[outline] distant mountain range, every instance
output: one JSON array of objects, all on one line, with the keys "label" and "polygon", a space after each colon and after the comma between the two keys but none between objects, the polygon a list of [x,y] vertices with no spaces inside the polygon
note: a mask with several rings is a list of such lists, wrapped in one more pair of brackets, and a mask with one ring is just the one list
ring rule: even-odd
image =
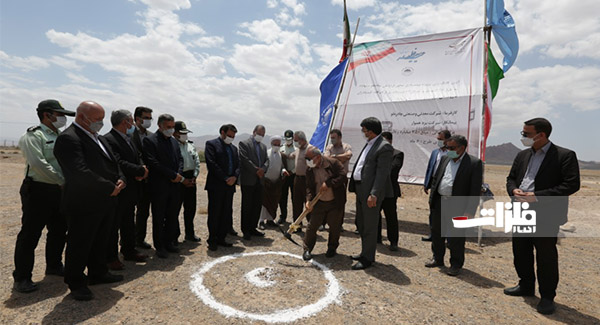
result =
[{"label": "distant mountain range", "polygon": [[[522,149],[518,148],[512,143],[504,143],[504,144],[493,146],[488,146],[486,150],[486,163],[490,164],[505,165],[512,165],[513,161],[516,156]],[[193,141],[196,148],[200,150],[204,150],[205,142],[212,139],[216,138],[216,135],[203,135],[205,136],[193,137],[188,138]],[[581,169],[585,169],[600,170],[600,162],[579,160],[579,165]],[[234,142],[237,146],[237,143],[250,137],[252,135],[245,133],[236,135]],[[270,143],[270,136],[266,135],[263,141],[265,143]]]},{"label": "distant mountain range", "polygon": [[[514,159],[518,153],[522,150],[511,143],[505,143],[500,145],[494,146],[488,146],[486,150],[486,163],[490,164],[507,165],[512,165]],[[600,162],[590,161],[585,161],[579,160],[579,165],[580,169],[600,170]]]}]

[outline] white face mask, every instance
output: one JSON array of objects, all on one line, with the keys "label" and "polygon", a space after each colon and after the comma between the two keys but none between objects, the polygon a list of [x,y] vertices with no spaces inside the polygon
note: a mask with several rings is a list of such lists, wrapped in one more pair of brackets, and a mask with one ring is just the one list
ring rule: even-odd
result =
[{"label": "white face mask", "polygon": [[88,117],[84,115],[84,116],[90,124],[89,125],[89,129],[90,129],[92,133],[97,133],[102,129],[103,125],[103,121],[99,121],[93,122]]},{"label": "white face mask", "polygon": [[147,129],[151,126],[152,120],[153,119],[143,119],[141,126],[142,127],[145,129]]},{"label": "white face mask", "polygon": [[292,139],[288,139],[287,141],[286,139],[286,145],[289,146],[293,144],[293,140]]},{"label": "white face mask", "polygon": [[445,140],[438,140],[437,146],[440,148],[443,148],[445,146],[444,141]]},{"label": "white face mask", "polygon": [[171,129],[161,130],[161,132],[167,137],[171,137],[174,133],[175,132],[174,128],[169,128]]},{"label": "white face mask", "polygon": [[310,159],[312,160],[307,160],[307,166],[311,168],[314,168],[316,165],[314,161],[315,160]]},{"label": "white face mask", "polygon": [[53,126],[57,128],[57,129],[60,128],[64,127],[66,124],[67,120],[66,116],[57,116],[56,119],[56,121],[52,122]]},{"label": "white face mask", "polygon": [[521,139],[521,143],[526,147],[531,147],[534,143],[535,142],[533,138],[523,137]]},{"label": "white face mask", "polygon": [[259,143],[262,141],[264,137],[260,135],[256,134],[258,135],[254,135],[254,140]]},{"label": "white face mask", "polygon": [[300,148],[300,146],[298,142],[297,141],[293,141],[293,143],[294,147],[299,148]]},{"label": "white face mask", "polygon": [[277,146],[273,145],[272,148],[272,152],[279,152],[279,151],[281,147],[279,146]]},{"label": "white face mask", "polygon": [[186,134],[180,134],[179,139],[179,141],[183,143],[187,142],[188,138],[188,135]]},{"label": "white face mask", "polygon": [[337,145],[338,141],[338,139],[337,138],[333,139],[334,138],[330,139],[331,144],[336,145]]},{"label": "white face mask", "polygon": [[363,132],[363,134],[364,140],[368,142],[369,140],[368,135],[367,137],[366,133]]},{"label": "white face mask", "polygon": [[223,141],[226,142],[224,143],[229,145],[230,144],[234,141],[234,138],[230,137],[226,137]]}]

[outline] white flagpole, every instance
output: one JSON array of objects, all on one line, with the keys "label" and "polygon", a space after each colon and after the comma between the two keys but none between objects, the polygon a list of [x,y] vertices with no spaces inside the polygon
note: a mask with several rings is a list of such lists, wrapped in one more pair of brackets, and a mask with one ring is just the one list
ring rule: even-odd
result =
[{"label": "white flagpole", "polygon": [[[341,98],[341,94],[344,86],[349,65],[350,62],[347,62],[345,68],[342,80],[340,85],[334,106],[334,109],[329,128],[326,138],[326,143],[325,141],[324,150],[328,146],[329,142],[329,134],[333,127],[335,119],[336,114],[338,109],[338,105]],[[355,29],[354,35],[352,41],[349,45],[349,52],[346,57],[348,61],[349,61],[352,54],[354,43],[359,25],[360,21],[360,17],[359,17],[356,24]]]},{"label": "white flagpole", "polygon": [[[488,48],[490,45],[490,40],[488,36],[490,27],[487,24],[487,0],[484,0],[484,30],[483,28],[484,36],[484,45],[487,43],[487,46],[484,46],[484,50],[483,70],[484,75],[483,82],[483,93],[482,97],[483,101],[482,110],[482,120],[480,131],[480,140],[481,142],[480,151],[485,150],[485,126],[486,122],[485,109],[487,102],[487,97],[491,95],[487,93],[487,79],[484,77],[488,74],[486,70],[488,61]],[[477,241],[478,247],[482,247],[481,241],[482,239],[482,230],[481,226],[478,226],[478,236]],[[485,161],[482,161],[482,185],[485,181]],[[480,196],[480,207],[482,206],[483,202],[481,195]],[[481,151],[480,156],[481,158]]]}]

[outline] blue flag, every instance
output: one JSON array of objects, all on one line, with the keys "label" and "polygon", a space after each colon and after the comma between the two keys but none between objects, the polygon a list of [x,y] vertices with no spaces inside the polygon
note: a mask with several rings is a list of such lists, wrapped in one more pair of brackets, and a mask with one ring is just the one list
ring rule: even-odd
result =
[{"label": "blue flag", "polygon": [[487,14],[488,24],[492,26],[492,30],[495,40],[504,56],[503,61],[503,71],[507,72],[516,60],[518,52],[519,46],[518,38],[516,33],[514,20],[510,14],[504,8],[504,0],[489,0],[487,3]]},{"label": "blue flag", "polygon": [[334,110],[334,107],[347,62],[347,58],[336,66],[322,82],[320,86],[321,97],[320,102],[320,112],[318,124],[310,140],[310,144],[318,148],[323,152]]}]

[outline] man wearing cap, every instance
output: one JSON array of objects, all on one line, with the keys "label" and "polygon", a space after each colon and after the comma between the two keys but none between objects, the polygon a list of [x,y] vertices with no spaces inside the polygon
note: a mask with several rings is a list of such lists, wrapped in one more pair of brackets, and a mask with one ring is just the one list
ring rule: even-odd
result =
[{"label": "man wearing cap", "polygon": [[242,199],[241,224],[244,240],[251,240],[252,236],[264,237],[264,233],[257,230],[258,221],[262,204],[263,179],[267,166],[267,150],[265,144],[261,143],[266,131],[264,125],[256,125],[250,138],[239,143],[240,171],[240,184],[242,191]]},{"label": "man wearing cap", "polygon": [[176,121],[174,137],[178,140],[179,146],[183,161],[183,175],[184,179],[181,185],[181,199],[184,211],[185,240],[195,242],[202,240],[195,234],[193,221],[196,213],[196,197],[197,191],[196,182],[200,169],[200,162],[198,154],[194,146],[192,141],[188,140],[188,134],[193,132],[188,130],[184,121]]},{"label": "man wearing cap", "polygon": [[161,114],[158,119],[158,131],[143,139],[144,161],[149,169],[149,183],[152,208],[152,223],[153,241],[157,257],[166,259],[170,253],[178,253],[179,249],[175,245],[178,235],[178,216],[181,192],[179,183],[185,181],[182,175],[183,167],[183,161],[177,140],[173,138],[175,123],[174,117],[168,114]]},{"label": "man wearing cap", "polygon": [[[150,249],[151,245],[145,241],[147,229],[147,222],[150,212],[150,196],[148,182],[147,178],[141,181],[141,190],[139,199],[137,205],[137,209],[135,218],[136,236],[136,246],[145,249]],[[143,163],[143,148],[142,143],[143,139],[152,133],[148,130],[151,126],[153,109],[142,106],[135,107],[134,115],[135,125],[136,127],[132,136],[132,141],[140,157],[141,162]]]},{"label": "man wearing cap", "polygon": [[285,146],[284,144],[280,149],[282,158],[285,163],[287,171],[290,175],[284,178],[282,182],[282,191],[279,204],[281,213],[279,218],[277,222],[280,224],[284,224],[287,218],[288,206],[288,195],[291,193],[293,197],[293,187],[295,175],[295,155],[294,157],[295,148],[293,142],[293,138],[294,134],[292,130],[286,130],[284,133]]},{"label": "man wearing cap", "polygon": [[[115,217],[117,205],[117,195],[126,187],[125,178],[108,142],[97,133],[102,129],[105,112],[102,106],[95,102],[85,101],[78,106],[75,121],[57,137],[54,153],[64,173],[65,182],[61,205],[67,217],[68,231],[65,259],[65,281],[68,285],[72,295],[77,300],[91,300],[94,294],[89,290],[88,285],[117,282],[122,280],[124,276],[112,274],[108,271],[106,257],[109,229]],[[83,273],[87,267],[87,278]]]},{"label": "man wearing cap", "polygon": [[109,239],[108,254],[107,258],[110,270],[120,270],[124,268],[123,264],[119,259],[118,255],[119,233],[120,230],[121,253],[126,261],[144,262],[148,255],[142,254],[135,249],[135,206],[139,199],[143,180],[145,180],[148,174],[148,170],[146,166],[142,164],[137,151],[131,140],[131,136],[135,129],[131,112],[127,110],[114,110],[111,115],[111,119],[112,129],[103,136],[110,145],[122,171],[126,178],[127,187],[121,191],[118,197],[117,215],[111,228],[111,234]]},{"label": "man wearing cap", "polygon": [[44,227],[48,229],[46,244],[46,275],[65,275],[62,260],[62,254],[65,244],[67,227],[65,217],[60,212],[61,188],[64,184],[64,177],[60,166],[53,153],[55,142],[61,128],[66,124],[66,116],[74,116],[75,112],[65,110],[57,100],[46,100],[39,103],[36,111],[41,124],[28,128],[26,133],[19,139],[19,145],[26,160],[25,178],[20,189],[22,208],[22,225],[16,241],[14,258],[15,268],[13,272],[14,281],[14,290],[18,292],[31,292],[37,289],[37,284],[32,282],[32,272],[34,264],[34,252]]}]

